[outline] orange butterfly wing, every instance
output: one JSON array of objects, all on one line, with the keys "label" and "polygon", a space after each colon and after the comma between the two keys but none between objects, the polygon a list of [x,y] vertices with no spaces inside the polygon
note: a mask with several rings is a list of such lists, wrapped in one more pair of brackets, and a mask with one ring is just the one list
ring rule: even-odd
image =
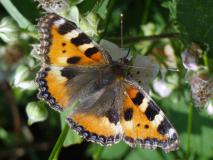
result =
[{"label": "orange butterfly wing", "polygon": [[[120,91],[120,84],[113,84],[112,86],[108,86],[97,91],[89,96],[85,99],[84,103],[80,102],[78,106],[74,112],[70,115],[69,115],[67,119],[70,126],[72,128],[77,131],[80,135],[84,137],[86,140],[96,142],[103,145],[111,145],[118,142],[122,139],[122,131],[121,126],[119,120],[119,102],[121,102],[120,96],[119,95],[123,93],[121,92]],[[115,104],[115,100],[117,101]]]},{"label": "orange butterfly wing", "polygon": [[94,42],[84,33],[77,28],[76,24],[61,17],[57,15],[52,13],[42,18],[38,24],[39,29],[41,37],[41,51],[44,56],[45,64],[48,64],[56,66],[65,67],[74,65],[89,66],[97,65],[101,65],[105,64],[109,62],[109,56],[105,53],[103,53],[102,49]]},{"label": "orange butterfly wing", "polygon": [[66,67],[67,68],[78,67],[78,72],[85,69],[92,68],[96,68],[107,64],[111,61],[110,56],[106,53],[94,42],[84,33],[78,29],[76,25],[72,22],[65,19],[53,13],[41,18],[38,24],[38,28],[40,33],[40,49],[43,62],[41,71],[37,75],[36,81],[40,89],[38,94],[40,98],[48,102],[51,107],[56,110],[61,111],[70,104],[70,98],[71,94],[69,90],[67,85],[70,80],[77,75],[73,75],[72,71],[67,71]]},{"label": "orange butterfly wing", "polygon": [[138,85],[131,84],[127,83],[126,86],[126,91],[123,105],[123,109],[120,120],[124,135],[123,139],[130,145],[134,147],[137,144],[141,145],[142,148],[153,148],[159,147],[166,151],[166,152],[171,151],[177,149],[179,144],[178,137],[177,133],[164,114],[160,109]]}]

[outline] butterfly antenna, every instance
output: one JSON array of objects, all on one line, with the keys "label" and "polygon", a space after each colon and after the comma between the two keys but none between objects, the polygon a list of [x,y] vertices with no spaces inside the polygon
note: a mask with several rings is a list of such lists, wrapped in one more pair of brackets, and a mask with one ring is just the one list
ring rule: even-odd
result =
[{"label": "butterfly antenna", "polygon": [[[143,68],[147,70],[157,67],[155,66],[149,66],[149,68],[141,66],[137,66],[125,64],[122,65],[129,67],[130,68],[139,68],[137,69]],[[167,70],[177,72],[180,70],[177,68],[168,67],[167,69],[166,67]]]},{"label": "butterfly antenna", "polygon": [[[140,66],[136,66],[125,64],[122,65],[125,66],[126,66],[130,68],[140,68],[149,69],[149,68],[141,66],[139,67]],[[152,67],[151,66],[151,68],[152,68]]]},{"label": "butterfly antenna", "polygon": [[123,14],[122,12],[120,16],[121,20],[120,18],[120,23],[121,31],[120,29],[121,40],[121,44],[120,45],[122,49],[123,47]]},{"label": "butterfly antenna", "polygon": [[130,48],[129,48],[127,53],[122,59],[125,65],[126,63],[128,66],[129,62],[128,57],[130,53]]},{"label": "butterfly antenna", "polygon": [[[123,38],[123,31],[124,33],[123,24],[123,13],[121,13],[120,16],[121,20],[120,18],[120,26],[121,30],[120,31],[121,41],[120,44],[121,42],[120,47],[123,48],[124,41]],[[122,58],[124,63],[124,64],[128,64],[129,62],[130,61],[126,58],[129,56],[130,50],[129,48],[127,55]]]}]

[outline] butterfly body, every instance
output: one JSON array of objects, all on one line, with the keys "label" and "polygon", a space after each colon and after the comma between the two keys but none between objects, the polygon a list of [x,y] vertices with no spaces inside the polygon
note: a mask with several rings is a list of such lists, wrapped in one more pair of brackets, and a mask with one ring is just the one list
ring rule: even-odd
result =
[{"label": "butterfly body", "polygon": [[148,95],[141,86],[125,73],[128,69],[126,65],[121,61],[112,60],[111,55],[94,42],[85,34],[73,23],[55,14],[49,14],[40,20],[38,27],[41,35],[41,49],[43,61],[43,65],[36,79],[39,89],[39,98],[44,100],[54,109],[60,112],[64,111],[72,105],[76,100],[79,101],[78,105],[70,115],[66,119],[70,127],[87,140],[95,142],[104,145],[111,145],[122,140],[134,147],[138,144],[144,148],[154,148],[159,147],[167,152],[177,149],[179,142],[177,133],[162,111]]}]

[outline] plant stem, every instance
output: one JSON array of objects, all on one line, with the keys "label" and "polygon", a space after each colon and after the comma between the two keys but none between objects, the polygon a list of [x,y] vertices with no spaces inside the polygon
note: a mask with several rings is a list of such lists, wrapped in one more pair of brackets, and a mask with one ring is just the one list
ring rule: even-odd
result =
[{"label": "plant stem", "polygon": [[209,69],[209,65],[207,53],[204,53],[203,56],[204,65]]},{"label": "plant stem", "polygon": [[23,16],[11,2],[10,0],[0,0],[0,2],[7,11],[11,16],[18,24],[20,28],[25,29],[33,30],[34,28],[32,24]]},{"label": "plant stem", "polygon": [[142,24],[145,24],[147,22],[149,11],[150,6],[151,2],[151,0],[146,0],[145,2],[144,13],[142,19]]},{"label": "plant stem", "polygon": [[192,103],[190,103],[190,105],[188,109],[188,120],[187,135],[187,139],[186,154],[186,160],[188,160],[190,156],[190,142],[191,138],[190,140],[192,125]]},{"label": "plant stem", "polygon": [[67,124],[66,123],[61,133],[60,134],[60,135],[51,153],[48,159],[49,160],[57,160],[58,158],[58,156],[60,152],[65,139],[68,132],[69,128]]}]

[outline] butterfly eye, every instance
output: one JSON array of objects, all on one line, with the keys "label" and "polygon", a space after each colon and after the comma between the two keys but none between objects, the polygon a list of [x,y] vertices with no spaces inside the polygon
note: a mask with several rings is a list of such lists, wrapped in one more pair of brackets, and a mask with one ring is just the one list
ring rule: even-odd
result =
[{"label": "butterfly eye", "polygon": [[130,60],[127,59],[126,56],[122,58],[120,58],[120,60],[123,64],[128,65],[130,61]]}]

